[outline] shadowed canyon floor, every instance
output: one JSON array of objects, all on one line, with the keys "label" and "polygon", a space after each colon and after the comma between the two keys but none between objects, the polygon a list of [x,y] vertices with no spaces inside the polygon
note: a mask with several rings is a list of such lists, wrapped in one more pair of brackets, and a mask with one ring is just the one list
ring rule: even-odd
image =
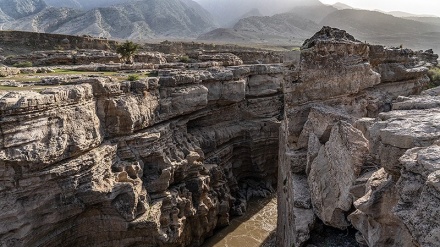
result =
[{"label": "shadowed canyon floor", "polygon": [[261,247],[259,246],[270,247],[275,246],[274,240],[275,236],[277,211],[276,207],[276,198],[267,198],[265,199],[255,199],[250,202],[247,211],[244,215],[231,220],[230,225],[225,228],[220,230],[212,237],[207,240],[203,247]]}]

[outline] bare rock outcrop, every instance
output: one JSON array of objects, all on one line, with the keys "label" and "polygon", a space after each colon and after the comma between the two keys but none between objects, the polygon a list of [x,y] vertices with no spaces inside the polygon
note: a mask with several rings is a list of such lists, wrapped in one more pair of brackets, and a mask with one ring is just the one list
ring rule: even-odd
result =
[{"label": "bare rock outcrop", "polygon": [[367,182],[364,184],[366,193],[360,198],[353,203],[357,210],[347,217],[353,225],[363,235],[358,235],[358,241],[369,246],[417,246],[412,242],[412,237],[407,228],[397,216],[392,211],[396,203],[399,199],[398,189],[394,185],[393,176],[389,174],[383,168],[370,175]]},{"label": "bare rock outcrop", "polygon": [[314,209],[317,215],[325,224],[344,229],[350,225],[346,219],[344,213],[350,210],[353,202],[351,194],[349,192],[354,182],[361,172],[365,157],[368,152],[368,142],[363,136],[361,132],[346,122],[341,121],[332,128],[329,139],[319,150],[317,157],[312,161],[308,175],[308,182],[311,189],[311,198]]},{"label": "bare rock outcrop", "polygon": [[20,69],[16,68],[6,67],[2,66],[1,68],[0,66],[0,77],[7,77],[7,76],[20,74]]},{"label": "bare rock outcrop", "polygon": [[143,63],[162,64],[168,63],[167,62],[165,55],[165,54],[158,52],[143,52],[134,55],[134,62]]},{"label": "bare rock outcrop", "polygon": [[5,59],[4,63],[10,65],[18,64],[26,62],[30,63],[35,66],[42,66],[65,65],[85,64],[96,63],[117,63],[121,61],[120,56],[116,53],[108,51],[98,50],[55,50],[51,51],[36,51],[29,54],[23,55],[11,56]]},{"label": "bare rock outcrop", "polygon": [[[417,96],[429,82],[426,65],[432,64],[433,53],[386,48],[360,42],[342,30],[325,27],[303,45],[299,66],[278,64],[241,65],[243,61],[233,54],[196,55],[203,63],[167,63],[179,56],[156,53],[140,58],[152,63],[130,65],[114,64],[102,67],[107,70],[140,69],[150,65],[159,68],[157,76],[135,81],[114,81],[109,78],[76,78],[65,85],[36,92],[0,92],[0,246],[139,246],[156,247],[199,246],[219,228],[228,225],[232,216],[244,214],[249,199],[256,196],[266,196],[274,192],[273,186],[277,185],[278,205],[277,246],[305,246],[317,221],[342,230],[352,226],[358,230],[357,241],[370,246],[438,246],[440,196],[438,155],[439,151],[439,89],[431,89]],[[83,67],[94,71],[101,65]]]},{"label": "bare rock outcrop", "polygon": [[[278,246],[304,246],[313,227],[313,220],[305,221],[297,216],[303,207],[291,202],[297,197],[296,192],[302,186],[288,181],[297,181],[297,175],[307,179],[313,213],[326,225],[342,229],[351,225],[358,229],[357,241],[370,246],[414,246],[423,245],[408,225],[397,212],[402,183],[403,166],[398,160],[407,150],[415,147],[432,145],[438,140],[436,123],[437,109],[425,109],[437,106],[436,96],[407,96],[420,93],[429,81],[426,75],[428,69],[424,66],[432,63],[423,59],[430,54],[408,50],[392,49],[360,42],[342,30],[325,27],[302,45],[300,65],[296,73],[291,72],[284,87],[285,97],[285,116],[280,131],[279,181],[287,181],[278,185],[278,208],[279,212],[277,242]],[[310,222],[308,230],[303,228],[304,222]],[[436,226],[431,224],[429,229],[436,232]],[[409,207],[414,213],[419,211],[414,207]],[[427,224],[418,222],[412,224]]]},{"label": "bare rock outcrop", "polygon": [[432,146],[416,148],[408,150],[399,160],[403,166],[402,173],[400,178],[396,185],[397,190],[399,194],[399,201],[394,208],[394,212],[409,230],[416,242],[423,246],[437,246],[440,242],[440,214],[439,210],[440,206],[440,165],[438,161],[440,152],[440,148],[437,144]]},{"label": "bare rock outcrop", "polygon": [[[376,180],[376,185],[368,185],[364,196],[354,203],[357,210],[349,216],[354,226],[360,230],[366,243],[370,246],[438,246],[438,206],[439,199],[438,188],[430,186],[436,181],[436,174],[440,168],[437,163],[436,145],[440,139],[437,125],[438,107],[435,103],[436,99],[436,89],[425,91],[421,96],[401,97],[393,104],[393,108],[398,110],[380,114],[378,119],[363,119],[359,121],[361,129],[365,129],[372,148],[372,155],[383,168],[371,176],[370,181]],[[380,180],[375,174],[381,174]]]},{"label": "bare rock outcrop", "polygon": [[246,211],[246,202],[252,197],[271,194],[277,178],[276,169],[278,146],[278,132],[282,111],[282,85],[285,68],[280,65],[258,65],[205,70],[161,71],[159,76],[132,82],[118,82],[103,78],[80,78],[66,86],[57,87],[37,92],[9,92],[0,94],[0,183],[1,211],[0,243],[9,246],[58,246],[62,245],[83,246],[198,246],[218,228],[228,225],[232,215]]}]

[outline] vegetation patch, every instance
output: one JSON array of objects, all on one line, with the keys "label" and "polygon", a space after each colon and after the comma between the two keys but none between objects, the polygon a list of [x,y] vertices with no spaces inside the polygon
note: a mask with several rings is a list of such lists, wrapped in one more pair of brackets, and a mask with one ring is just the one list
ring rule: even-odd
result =
[{"label": "vegetation patch", "polygon": [[428,71],[428,75],[430,79],[429,89],[435,87],[440,86],[440,67],[433,67]]},{"label": "vegetation patch", "polygon": [[135,55],[139,49],[140,47],[141,46],[137,44],[132,42],[133,41],[126,41],[125,43],[121,44],[116,47],[116,52],[121,55],[122,59],[125,63],[129,64],[133,63],[133,55]]},{"label": "vegetation patch", "polygon": [[50,74],[55,75],[72,75],[70,74],[76,75],[80,75],[86,73],[84,72],[79,71],[64,69],[55,69],[53,73]]},{"label": "vegetation patch", "polygon": [[22,61],[24,62],[20,62],[13,64],[13,67],[23,68],[27,67],[31,67],[33,66],[32,62],[28,61]]},{"label": "vegetation patch", "polygon": [[185,55],[179,58],[181,59],[179,61],[183,63],[188,63],[192,60],[187,56]]},{"label": "vegetation patch", "polygon": [[440,81],[440,67],[434,67],[429,70],[428,75],[432,81]]},{"label": "vegetation patch", "polygon": [[140,76],[136,74],[132,75],[129,75],[128,77],[128,81],[136,81],[140,79]]}]

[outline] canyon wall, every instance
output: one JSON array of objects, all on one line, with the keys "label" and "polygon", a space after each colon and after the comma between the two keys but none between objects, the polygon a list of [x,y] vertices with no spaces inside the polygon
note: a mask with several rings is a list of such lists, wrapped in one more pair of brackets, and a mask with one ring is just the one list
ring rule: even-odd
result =
[{"label": "canyon wall", "polygon": [[243,63],[233,54],[207,54],[205,58],[230,59],[233,63],[221,61],[225,67],[210,67],[221,62],[203,62],[176,69],[180,64],[159,64],[158,76],[131,82],[94,77],[71,80],[67,85],[46,89],[41,92],[0,92],[0,216],[0,246],[145,246],[155,247],[198,246],[217,229],[228,225],[231,217],[243,214],[250,198],[269,196],[277,185],[278,203],[277,246],[301,246],[305,244],[318,219],[328,226],[343,229],[353,226],[358,230],[357,241],[372,246],[435,246],[438,241],[439,224],[438,145],[438,90],[432,89],[416,97],[429,82],[426,66],[436,63],[438,57],[430,52],[415,52],[405,49],[391,49],[363,43],[341,30],[325,27],[303,45],[299,66],[292,63],[227,66]]},{"label": "canyon wall", "polygon": [[231,216],[245,212],[247,200],[253,196],[266,196],[274,192],[277,176],[278,132],[283,108],[282,84],[284,67],[278,65],[255,65],[193,71],[160,71],[159,76],[135,82],[116,82],[103,78],[80,79],[62,87],[47,89],[41,92],[0,92],[0,209],[0,245],[5,246],[198,246],[217,228],[228,225]]},{"label": "canyon wall", "polygon": [[[417,158],[417,152],[433,154],[436,147],[415,150],[410,148],[430,146],[438,139],[436,118],[438,117],[435,109],[416,112],[411,109],[436,108],[435,99],[417,98],[407,98],[408,95],[419,94],[429,82],[426,67],[436,63],[438,57],[430,52],[415,52],[405,49],[390,49],[360,42],[344,31],[325,27],[302,46],[299,75],[287,79],[284,85],[285,95],[285,117],[280,130],[280,146],[278,196],[278,221],[277,246],[303,246],[310,237],[310,233],[318,219],[328,226],[343,229],[353,226],[359,231],[356,235],[357,242],[370,246],[438,246],[438,208],[439,192],[434,175],[438,170],[438,163],[434,164],[433,157]],[[418,167],[417,162],[424,163],[426,158],[431,164],[425,168]],[[428,215],[435,215],[436,219],[429,219]],[[422,236],[422,230],[430,236]],[[426,205],[429,197],[432,201]]]}]

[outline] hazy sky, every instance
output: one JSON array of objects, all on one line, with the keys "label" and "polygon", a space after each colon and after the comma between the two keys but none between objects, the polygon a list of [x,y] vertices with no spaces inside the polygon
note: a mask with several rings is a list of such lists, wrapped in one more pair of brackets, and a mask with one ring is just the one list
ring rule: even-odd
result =
[{"label": "hazy sky", "polygon": [[440,0],[319,0],[323,3],[328,4],[333,4],[339,2],[349,5],[355,8],[367,9],[371,10],[378,9],[385,11],[402,11],[417,14],[423,14],[440,16]]}]

